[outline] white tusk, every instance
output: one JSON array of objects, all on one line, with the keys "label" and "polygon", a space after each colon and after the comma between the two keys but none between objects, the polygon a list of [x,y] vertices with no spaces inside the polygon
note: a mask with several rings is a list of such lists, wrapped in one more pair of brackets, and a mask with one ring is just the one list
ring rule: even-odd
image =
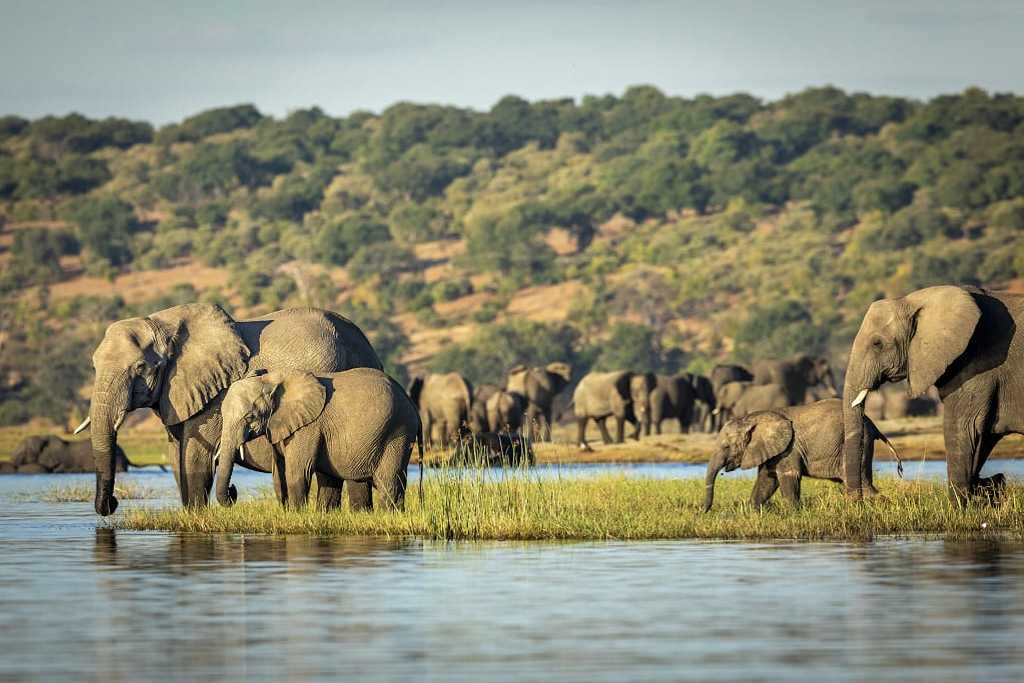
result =
[{"label": "white tusk", "polygon": [[868,389],[862,389],[851,404],[851,407],[856,407],[860,405],[864,401],[868,394]]},{"label": "white tusk", "polygon": [[82,432],[89,427],[92,418],[87,416],[79,426],[72,432],[76,435]]},{"label": "white tusk", "polygon": [[720,408],[717,408],[717,407],[712,411],[712,415],[718,415],[720,412]]},{"label": "white tusk", "polygon": [[245,458],[244,449],[244,444],[240,444],[238,451],[239,453],[240,460],[244,462]]}]

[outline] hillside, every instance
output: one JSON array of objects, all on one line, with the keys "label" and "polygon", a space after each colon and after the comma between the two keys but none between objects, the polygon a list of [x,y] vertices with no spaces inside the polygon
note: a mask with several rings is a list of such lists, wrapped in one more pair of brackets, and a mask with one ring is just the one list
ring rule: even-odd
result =
[{"label": "hillside", "polygon": [[840,367],[864,309],[873,300],[942,281],[1024,290],[1024,98],[974,89],[924,102],[816,87],[770,103],[743,94],[685,99],[639,85],[617,96],[530,102],[509,95],[487,112],[401,102],[382,112],[332,117],[315,108],[274,120],[248,104],[211,110],[157,130],[144,121],[0,117],[0,425],[41,417],[66,424],[89,392],[91,352],[109,321],[187,301],[216,301],[238,317],[294,304],[336,309],[362,324],[396,376],[428,369],[459,369],[476,381],[496,381],[505,367],[523,361],[571,360],[575,368],[703,369],[720,360],[784,355],[797,351],[827,352]]}]

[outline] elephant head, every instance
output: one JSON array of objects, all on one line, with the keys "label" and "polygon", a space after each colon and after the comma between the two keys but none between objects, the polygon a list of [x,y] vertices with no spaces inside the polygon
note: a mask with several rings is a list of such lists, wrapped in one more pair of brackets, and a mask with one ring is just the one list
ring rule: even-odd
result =
[{"label": "elephant head", "polygon": [[732,471],[738,468],[747,469],[757,467],[785,452],[792,442],[794,434],[790,420],[778,413],[770,411],[761,411],[726,423],[719,434],[717,450],[708,462],[706,474],[706,492],[704,506],[704,511],[709,511],[713,504],[715,480],[722,469]]},{"label": "elephant head", "polygon": [[878,388],[883,383],[909,379],[909,392],[912,397],[921,395],[937,382],[968,346],[981,315],[981,311],[971,294],[961,288],[953,286],[938,286],[919,290],[901,298],[879,300],[870,305],[854,340],[848,363],[843,394],[844,434],[844,464],[848,495],[855,500],[860,500],[860,474],[864,451],[864,402],[869,392]]},{"label": "elephant head", "polygon": [[629,394],[635,416],[638,422],[638,432],[642,428],[644,434],[650,434],[651,428],[651,416],[650,395],[657,383],[657,377],[652,373],[635,373],[629,378]]},{"label": "elephant head", "polygon": [[807,386],[822,386],[833,395],[838,395],[834,378],[830,364],[827,358],[823,357],[808,358],[807,369]]},{"label": "elephant head", "polygon": [[222,506],[231,506],[238,496],[230,483],[236,451],[244,461],[244,443],[265,434],[276,445],[318,418],[324,410],[327,399],[327,390],[317,377],[309,373],[290,373],[273,372],[241,380],[231,385],[221,404],[222,428],[219,448],[216,456],[217,468],[217,499]]},{"label": "elephant head", "polygon": [[[113,494],[117,431],[128,411],[149,406],[157,411],[166,426],[176,425],[195,415],[232,382],[245,374],[250,352],[235,330],[231,319],[219,306],[204,304],[186,304],[155,313],[147,317],[122,320],[109,326],[93,356],[95,378],[89,416],[75,433],[91,425],[91,439],[97,477],[95,508],[100,515],[112,514],[119,504]],[[184,481],[183,463],[179,462],[180,479]]]},{"label": "elephant head", "polygon": [[554,362],[546,365],[544,369],[552,386],[553,393],[558,393],[571,381],[572,369],[569,364],[562,362]]}]

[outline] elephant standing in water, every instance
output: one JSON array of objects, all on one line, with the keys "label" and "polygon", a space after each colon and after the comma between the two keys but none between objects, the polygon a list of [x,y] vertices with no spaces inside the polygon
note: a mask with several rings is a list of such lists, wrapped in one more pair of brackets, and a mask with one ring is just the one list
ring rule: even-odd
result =
[{"label": "elephant standing in water", "polygon": [[551,427],[554,398],[571,382],[572,369],[570,365],[560,362],[554,362],[542,367],[515,366],[507,372],[505,390],[526,397],[526,422],[530,439],[534,439],[537,426],[541,425],[543,429],[543,441],[551,441]]},{"label": "elephant standing in water", "polygon": [[468,429],[473,393],[472,384],[458,373],[453,372],[445,374],[431,374],[424,377],[415,377],[411,385],[409,393],[420,412],[425,438],[428,444],[433,445],[433,426],[436,422],[441,430],[440,444],[444,449],[452,442],[458,441]]},{"label": "elephant standing in water", "polygon": [[[340,488],[343,482],[357,481],[373,487],[384,507],[404,509],[407,469],[413,445],[421,431],[418,410],[400,385],[380,370],[359,368],[318,377],[309,373],[273,372],[235,382],[226,393],[222,405],[223,424],[218,455],[217,498],[222,505],[231,506],[237,497],[230,483],[235,455],[250,438],[267,434],[276,449],[273,473],[279,502],[292,508],[305,506],[313,472]],[[371,498],[364,507],[373,507]]]},{"label": "elephant standing in water", "polygon": [[578,431],[578,444],[581,450],[592,450],[586,441],[585,434],[587,421],[592,418],[597,424],[605,444],[613,443],[606,426],[606,419],[614,416],[616,423],[616,443],[624,442],[624,426],[627,421],[637,426],[633,436],[638,441],[643,428],[650,432],[650,394],[656,383],[655,375],[648,373],[618,372],[592,372],[585,376],[576,387],[573,396],[573,401]]},{"label": "elephant standing in water", "polygon": [[[844,480],[843,458],[843,406],[840,399],[832,398],[810,404],[769,411],[760,411],[727,422],[719,434],[718,447],[707,466],[704,510],[709,511],[713,503],[715,481],[721,470],[759,468],[751,496],[751,504],[759,509],[780,487],[785,498],[796,506],[800,501],[800,481],[803,476],[840,482]],[[869,495],[878,495],[872,480],[874,440],[882,440],[900,461],[894,447],[866,416],[863,421],[866,451],[862,466],[862,477]]]},{"label": "elephant standing in water", "polygon": [[822,357],[813,357],[806,355],[799,355],[793,358],[785,360],[764,360],[756,362],[753,367],[754,383],[758,385],[777,384],[785,389],[788,405],[799,405],[807,401],[809,388],[820,387],[831,397],[838,396],[831,367],[827,359]]},{"label": "elephant standing in water", "polygon": [[862,498],[861,465],[865,456],[864,402],[869,392],[877,389],[882,383],[908,380],[912,397],[924,394],[934,384],[942,400],[949,495],[960,506],[978,493],[997,496],[1005,480],[1001,473],[984,479],[979,475],[993,448],[1005,434],[1024,434],[1024,333],[1019,332],[1024,320],[1024,295],[994,294],[980,289],[952,286],[936,286],[915,291],[903,297],[879,300],[871,304],[856,335],[849,358],[844,387],[844,452],[847,493],[854,501]]},{"label": "elephant standing in water", "polygon": [[[235,381],[261,372],[276,370],[330,372],[357,367],[381,368],[382,364],[362,331],[350,321],[334,313],[310,308],[287,309],[259,318],[236,321],[217,305],[186,303],[144,317],[121,320],[110,325],[93,356],[95,379],[89,416],[76,432],[91,426],[91,440],[97,475],[95,510],[103,516],[115,512],[118,503],[113,493],[117,431],[129,410],[150,407],[157,413],[168,430],[172,465],[184,505],[206,505],[213,480],[213,456],[221,435],[220,403],[224,391]],[[272,450],[265,439],[255,442],[243,466],[266,472],[271,471]],[[322,495],[333,504],[340,503],[340,492],[321,482]],[[368,494],[350,488],[350,496]]]}]

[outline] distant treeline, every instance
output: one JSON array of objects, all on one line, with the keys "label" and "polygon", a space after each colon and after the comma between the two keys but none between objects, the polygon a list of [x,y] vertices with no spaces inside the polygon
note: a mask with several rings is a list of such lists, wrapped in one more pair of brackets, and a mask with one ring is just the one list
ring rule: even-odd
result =
[{"label": "distant treeline", "polygon": [[[248,104],[214,109],[158,129],[145,122],[81,117],[0,118],[0,219],[16,227],[0,284],[5,296],[19,301],[4,323],[9,337],[0,356],[0,422],[66,410],[84,376],[56,403],[36,394],[38,356],[28,359],[33,328],[49,353],[57,342],[42,330],[61,329],[61,344],[76,344],[77,363],[106,323],[130,311],[122,302],[85,297],[53,307],[23,291],[71,277],[60,259],[75,255],[87,273],[111,277],[119,272],[160,268],[192,260],[232,270],[228,288],[180,288],[152,303],[202,298],[252,312],[305,302],[340,309],[364,325],[394,364],[409,343],[393,317],[412,312],[419,326],[441,328],[460,322],[479,326],[468,343],[445,346],[431,365],[480,377],[491,363],[572,356],[577,363],[650,369],[707,366],[716,360],[839,350],[871,299],[938,282],[1001,284],[1024,274],[1024,98],[974,89],[924,102],[816,87],[769,103],[748,95],[671,97],[650,86],[636,86],[617,96],[531,102],[509,95],[485,112],[438,105],[397,104],[382,112],[333,117],[314,107],[275,120]],[[505,311],[523,287],[571,281],[582,283],[561,324],[512,320]],[[465,246],[441,278],[426,276],[432,257],[415,255],[418,244],[460,239]],[[470,309],[440,314],[446,302],[474,293],[485,295]],[[322,269],[344,265],[349,285],[340,288]],[[322,268],[281,268],[294,262]]]}]

